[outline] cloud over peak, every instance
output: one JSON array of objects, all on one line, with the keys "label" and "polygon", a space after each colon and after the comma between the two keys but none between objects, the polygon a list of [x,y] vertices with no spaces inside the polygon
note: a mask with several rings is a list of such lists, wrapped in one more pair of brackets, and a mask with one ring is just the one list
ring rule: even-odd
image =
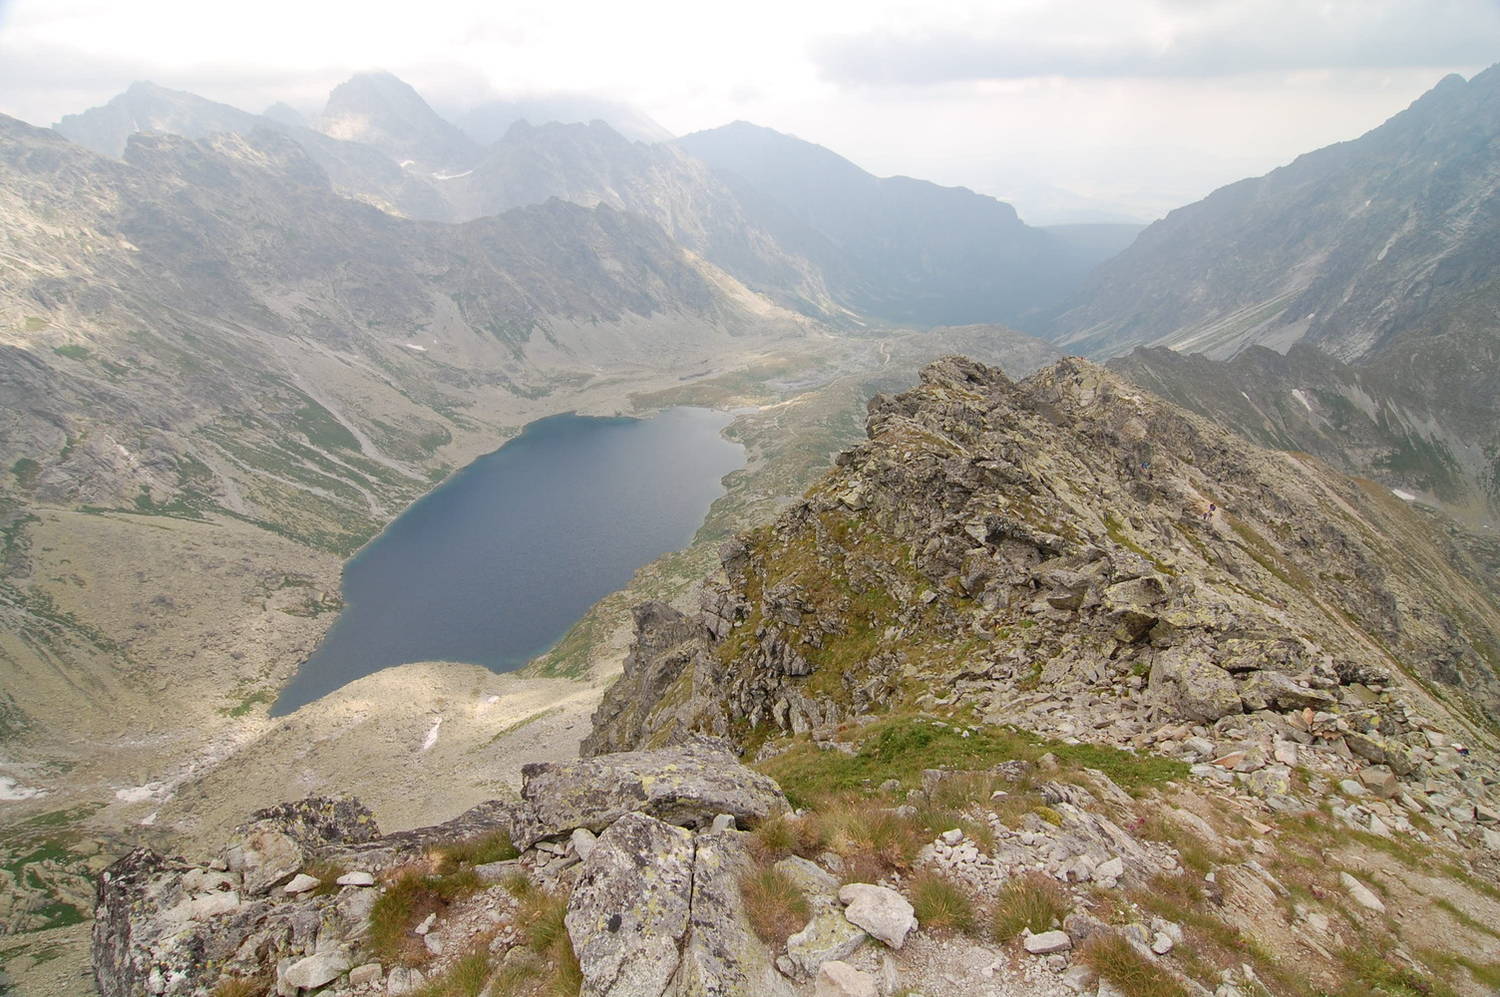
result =
[{"label": "cloud over peak", "polygon": [[857,86],[921,86],[972,81],[1049,77],[1096,78],[1207,78],[1262,72],[1488,65],[1500,57],[1500,5],[1491,0],[1197,0],[1068,0],[994,10],[942,28],[867,31],[824,38],[813,45],[812,54],[826,80]]}]

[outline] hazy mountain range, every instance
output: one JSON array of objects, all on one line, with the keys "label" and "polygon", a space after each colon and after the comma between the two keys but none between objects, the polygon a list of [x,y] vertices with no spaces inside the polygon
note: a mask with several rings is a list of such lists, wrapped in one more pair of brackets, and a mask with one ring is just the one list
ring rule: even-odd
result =
[{"label": "hazy mountain range", "polygon": [[[322,113],[306,122],[288,107],[262,116],[147,83],[137,84],[105,105],[61,120],[55,129],[81,145],[118,158],[132,133],[159,130],[193,138],[270,129],[294,139],[326,171],[338,192],[412,218],[462,222],[557,197],[589,206],[604,203],[651,218],[690,250],[713,262],[753,289],[796,311],[837,325],[869,321],[924,325],[1000,321],[1026,329],[1135,232],[1131,226],[1090,228],[1090,237],[1069,226],[1056,233],[1024,225],[1009,205],[969,191],[901,177],[878,179],[826,149],[743,122],[673,142],[632,140],[602,119],[580,124],[528,118],[553,112],[556,105],[489,104],[466,114],[457,126],[443,119],[410,86],[387,73],[360,74],[334,89]],[[668,137],[626,109],[598,107],[633,136]]]},{"label": "hazy mountain range", "polygon": [[[1124,365],[1154,389],[1276,445],[1323,440],[1306,448],[1380,479],[1456,506],[1494,510],[1500,493],[1500,195],[1500,67],[1469,80],[1448,76],[1406,110],[1360,138],[1309,153],[1268,175],[1232,184],[1148,227],[1129,248],[1100,267],[1052,323],[1051,336],[1060,347],[1105,358],[1143,343],[1177,350],[1134,355]],[[1190,352],[1237,360],[1229,369],[1187,360]],[[1251,358],[1252,347],[1269,347],[1287,356]]]}]

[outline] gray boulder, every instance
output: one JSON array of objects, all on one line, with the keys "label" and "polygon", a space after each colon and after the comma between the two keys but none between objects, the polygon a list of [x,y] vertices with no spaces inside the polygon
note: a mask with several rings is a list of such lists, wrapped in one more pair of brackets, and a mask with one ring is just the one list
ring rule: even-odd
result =
[{"label": "gray boulder", "polygon": [[645,814],[675,826],[705,828],[722,812],[733,816],[740,827],[752,828],[767,817],[790,809],[776,782],[741,765],[721,740],[699,737],[673,748],[618,753],[563,763],[534,764],[523,767],[522,797],[534,810],[537,823],[514,842],[523,849],[544,838],[560,836],[580,827],[599,833],[628,813]]},{"label": "gray boulder", "polygon": [[1210,661],[1202,649],[1191,643],[1169,648],[1159,653],[1150,672],[1149,687],[1153,700],[1175,717],[1210,724],[1224,716],[1243,712],[1243,706],[1239,688],[1230,674]]},{"label": "gray boulder", "polygon": [[699,835],[695,842],[689,937],[683,946],[680,965],[667,992],[670,997],[790,997],[792,989],[774,968],[769,952],[756,936],[746,917],[738,883],[742,875],[753,866],[744,842],[748,836],[730,829]]},{"label": "gray boulder", "polygon": [[858,883],[843,886],[838,893],[839,900],[847,906],[843,914],[850,922],[892,948],[900,950],[908,933],[917,927],[914,909],[906,899],[892,889],[872,884]]},{"label": "gray boulder", "polygon": [[661,997],[678,969],[681,942],[688,928],[692,894],[694,845],[691,833],[644,814],[632,813],[621,817],[599,837],[570,896],[565,923],[582,971],[584,997]]}]

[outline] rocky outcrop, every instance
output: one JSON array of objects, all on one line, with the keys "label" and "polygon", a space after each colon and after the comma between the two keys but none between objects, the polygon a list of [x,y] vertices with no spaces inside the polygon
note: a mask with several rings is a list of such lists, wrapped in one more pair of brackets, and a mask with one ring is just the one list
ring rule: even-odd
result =
[{"label": "rocky outcrop", "polygon": [[567,926],[583,974],[583,997],[628,997],[663,994],[677,969],[681,943],[688,928],[693,887],[694,845],[692,833],[637,812],[618,817],[596,843],[570,896]]},{"label": "rocky outcrop", "polygon": [[1428,516],[1307,459],[1260,450],[1082,360],[1062,361],[1019,383],[975,362],[950,357],[926,369],[917,389],[871,401],[867,442],[838,456],[833,472],[772,524],[724,543],[721,574],[706,581],[696,615],[646,608],[622,680],[604,697],[588,747],[611,749],[661,743],[693,728],[737,740],[808,732],[821,739],[840,721],[890,709],[970,703],[989,719],[1063,736],[1163,750],[1206,763],[1186,742],[1195,737],[1247,746],[1245,778],[1264,765],[1284,766],[1255,781],[1271,797],[1291,769],[1271,758],[1277,743],[1300,746],[1299,760],[1342,778],[1355,758],[1401,770],[1411,777],[1455,772],[1455,756],[1430,744],[1432,732],[1457,730],[1482,745],[1494,734],[1480,718],[1500,711],[1500,679],[1490,659],[1500,642],[1500,613],[1481,582],[1483,572]]},{"label": "rocky outcrop", "polygon": [[619,753],[571,762],[528,765],[523,770],[522,798],[532,807],[536,824],[515,839],[520,847],[582,827],[598,833],[628,813],[645,814],[670,824],[696,828],[707,827],[718,814],[728,814],[746,828],[789,808],[781,789],[771,780],[740,765],[725,744],[698,735],[680,746],[652,751]]},{"label": "rocky outcrop", "polygon": [[[221,975],[275,979],[278,993],[293,995],[353,977],[376,979],[367,945],[368,919],[376,898],[401,870],[429,870],[431,854],[500,831],[524,850],[521,858],[475,869],[480,880],[496,882],[516,873],[529,874],[568,896],[567,929],[583,973],[584,993],[620,997],[778,994],[784,986],[767,951],[746,922],[737,884],[749,865],[745,828],[788,808],[776,783],[744,767],[719,744],[698,737],[676,748],[622,754],[570,764],[528,766],[519,801],[491,801],[445,824],[382,836],[368,810],[353,799],[309,798],[252,814],[215,859],[204,867],[139,848],[112,865],[99,879],[93,943],[96,982],[103,997],[206,994]],[[393,967],[390,992],[421,978]],[[433,951],[442,952],[444,930],[429,925]],[[493,930],[493,920],[482,920],[473,930]],[[348,870],[328,884],[329,870]]]}]

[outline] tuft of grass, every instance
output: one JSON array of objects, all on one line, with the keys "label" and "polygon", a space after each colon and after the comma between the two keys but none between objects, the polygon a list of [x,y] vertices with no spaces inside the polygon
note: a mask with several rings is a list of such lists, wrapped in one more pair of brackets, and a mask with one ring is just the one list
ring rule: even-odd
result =
[{"label": "tuft of grass", "polygon": [[1346,976],[1345,982],[1335,993],[1335,997],[1363,997],[1370,994],[1384,994],[1399,997],[1453,997],[1454,991],[1441,982],[1433,980],[1413,969],[1391,963],[1379,949],[1369,946],[1356,949],[1345,949],[1338,954]]},{"label": "tuft of grass", "polygon": [[758,769],[777,780],[795,806],[807,806],[827,795],[852,792],[872,793],[875,786],[888,779],[896,779],[909,789],[919,784],[922,770],[939,768],[981,771],[1015,758],[1032,761],[1049,751],[1067,767],[1100,769],[1130,793],[1185,776],[1189,767],[1180,761],[1097,745],[1052,743],[1024,731],[992,726],[962,727],[924,716],[904,714],[882,718],[860,730],[855,754],[823,750],[806,741],[795,744],[786,751],[757,764]]},{"label": "tuft of grass", "polygon": [[507,967],[497,979],[496,995],[525,994],[531,997],[539,992],[534,985],[540,979],[540,993],[555,997],[576,997],[582,985],[582,975],[566,927],[567,895],[548,893],[519,873],[505,880],[502,886],[520,901],[516,922],[524,926],[524,945],[534,957]]},{"label": "tuft of grass", "polygon": [[319,880],[319,885],[309,892],[311,896],[326,896],[336,894],[341,889],[335,880],[346,874],[349,870],[341,864],[329,862],[319,862],[303,870],[307,874]]},{"label": "tuft of grass", "polygon": [[1188,997],[1187,991],[1175,977],[1159,965],[1153,963],[1133,947],[1122,937],[1113,933],[1102,933],[1090,938],[1082,948],[1080,957],[1104,979],[1110,982],[1127,997]]},{"label": "tuft of grass", "polygon": [[480,865],[515,859],[520,855],[505,831],[501,830],[455,842],[438,849],[435,855],[437,872],[441,875],[451,874],[466,866]]},{"label": "tuft of grass", "polygon": [[923,836],[917,823],[881,805],[879,801],[843,796],[827,800],[810,818],[816,825],[813,835],[827,848],[844,858],[846,881],[872,881],[891,872],[910,868],[923,844]]},{"label": "tuft of grass", "polygon": [[494,971],[489,954],[484,948],[476,948],[459,959],[443,974],[427,983],[417,991],[417,997],[479,997]]},{"label": "tuft of grass", "polygon": [[801,930],[810,917],[810,909],[806,898],[791,878],[773,866],[760,866],[742,875],[739,882],[744,908],[753,929],[763,942],[774,947],[783,946],[789,936]]},{"label": "tuft of grass", "polygon": [[420,938],[412,930],[430,913],[441,913],[457,900],[478,890],[482,884],[472,869],[465,868],[448,875],[429,875],[415,869],[406,869],[391,882],[372,907],[369,919],[371,948],[382,962],[411,966],[423,964],[431,956]]},{"label": "tuft of grass", "polygon": [[924,929],[939,930],[953,930],[965,933],[973,932],[976,922],[975,906],[972,899],[962,887],[947,877],[925,870],[913,877],[909,886],[910,897],[918,922]]},{"label": "tuft of grass", "polygon": [[265,979],[258,977],[221,977],[211,993],[211,997],[265,997],[270,987]]},{"label": "tuft of grass", "polygon": [[1015,938],[1026,928],[1036,933],[1049,930],[1067,914],[1072,907],[1070,895],[1059,883],[1043,873],[1032,872],[1008,881],[996,898],[991,917],[991,930],[996,941],[1005,942]]},{"label": "tuft of grass", "polygon": [[769,818],[761,823],[751,832],[750,849],[757,859],[763,863],[770,863],[794,854],[810,858],[825,847],[824,827],[816,818],[801,818],[784,814]]}]

